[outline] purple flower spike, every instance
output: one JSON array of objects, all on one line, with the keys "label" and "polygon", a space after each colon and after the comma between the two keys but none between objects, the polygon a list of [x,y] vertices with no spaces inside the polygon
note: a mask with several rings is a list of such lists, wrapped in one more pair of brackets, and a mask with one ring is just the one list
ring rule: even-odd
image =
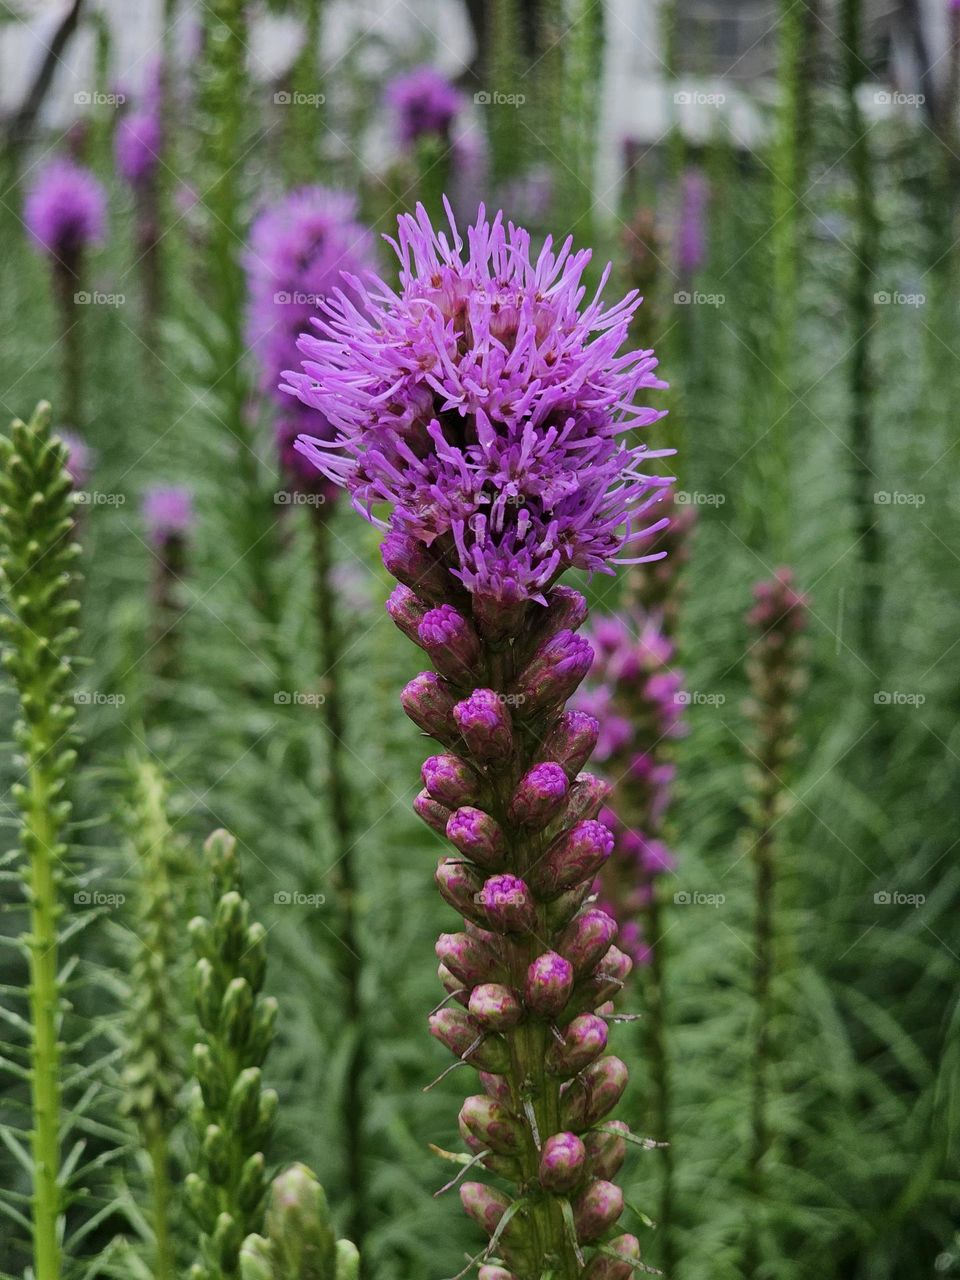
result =
[{"label": "purple flower spike", "polygon": [[564,957],[554,952],[548,952],[538,957],[530,965],[527,972],[524,990],[524,1001],[533,1014],[543,1018],[553,1018],[565,1007],[572,989],[574,976],[572,966]]},{"label": "purple flower spike", "polygon": [[101,242],[104,235],[106,216],[106,195],[102,186],[90,171],[68,160],[56,158],[42,168],[29,189],[24,208],[24,220],[29,234],[41,251],[58,260],[71,269],[75,269],[77,259],[84,250]]},{"label": "purple flower spike", "polygon": [[114,149],[117,172],[122,179],[135,188],[143,188],[149,185],[156,171],[162,149],[162,132],[159,118],[154,111],[138,111],[122,116],[114,135]]},{"label": "purple flower spike", "polygon": [[424,672],[411,680],[401,693],[401,704],[408,717],[426,733],[441,742],[448,742],[454,735],[453,709],[457,700],[448,685],[433,672]]},{"label": "purple flower spike", "polygon": [[428,758],[421,768],[421,774],[425,787],[434,798],[453,809],[469,804],[477,799],[479,791],[479,782],[474,771],[458,757],[453,755],[436,755]]},{"label": "purple flower spike", "polygon": [[479,639],[471,623],[451,605],[445,604],[434,608],[425,614],[418,633],[419,641],[439,672],[453,682],[462,685],[472,683],[471,678],[476,669],[480,653]]},{"label": "purple flower spike", "polygon": [[614,840],[612,832],[603,824],[595,820],[580,821],[553,844],[531,873],[532,881],[539,892],[552,896],[593,877],[600,871],[612,852]]},{"label": "purple flower spike", "polygon": [[386,105],[394,115],[397,134],[402,144],[411,145],[424,136],[436,136],[447,140],[452,123],[463,106],[462,97],[455,87],[445,76],[432,66],[424,65],[396,77],[388,84],[385,94]]},{"label": "purple flower spike", "polygon": [[142,516],[151,542],[156,546],[163,546],[172,539],[184,539],[191,531],[195,522],[192,494],[189,489],[181,486],[157,486],[147,490],[142,501]]},{"label": "purple flower spike", "polygon": [[488,761],[509,755],[513,745],[513,737],[510,713],[502,696],[489,689],[477,689],[466,699],[456,705],[453,711],[454,718],[471,753],[480,761]]},{"label": "purple flower spike", "polygon": [[590,1243],[600,1238],[621,1216],[624,1206],[623,1193],[615,1184],[602,1180],[595,1180],[588,1185],[573,1204],[574,1223],[580,1243]]},{"label": "purple flower spike", "polygon": [[535,766],[522,778],[512,799],[509,812],[510,819],[519,825],[530,827],[543,827],[561,810],[569,788],[568,780],[562,768],[557,763],[547,762]]},{"label": "purple flower spike", "polygon": [[451,815],[446,826],[446,836],[464,855],[485,869],[493,870],[502,867],[506,851],[506,841],[502,830],[496,820],[481,810],[471,806],[462,806]]},{"label": "purple flower spike", "polygon": [[485,882],[478,898],[486,913],[491,929],[498,933],[522,933],[531,931],[535,924],[535,906],[526,883],[518,877],[510,874],[492,876]]},{"label": "purple flower spike", "polygon": [[539,1181],[544,1190],[558,1194],[565,1194],[573,1190],[582,1179],[586,1157],[586,1151],[583,1141],[574,1133],[562,1132],[549,1137],[541,1149],[539,1172]]},{"label": "purple flower spike", "polygon": [[519,678],[517,684],[518,699],[525,712],[538,711],[564,701],[574,693],[589,671],[594,657],[593,648],[587,640],[568,630],[563,630],[548,640]]},{"label": "purple flower spike", "polygon": [[[638,1272],[641,1258],[640,1242],[634,1235],[625,1234],[615,1238],[607,1244],[605,1253],[597,1253],[583,1274],[583,1280],[634,1280]],[[610,1257],[611,1252],[616,1257]]]}]

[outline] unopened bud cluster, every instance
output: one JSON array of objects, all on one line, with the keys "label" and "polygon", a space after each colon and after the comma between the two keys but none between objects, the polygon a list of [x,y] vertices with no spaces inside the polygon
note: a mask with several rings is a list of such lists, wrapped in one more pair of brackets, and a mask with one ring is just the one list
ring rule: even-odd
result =
[{"label": "unopened bud cluster", "polygon": [[240,1256],[241,1280],[357,1280],[359,1273],[359,1254],[352,1242],[336,1238],[325,1193],[312,1171],[303,1164],[295,1164],[277,1175],[271,1186],[266,1214],[265,1235],[251,1235],[245,1240]]}]

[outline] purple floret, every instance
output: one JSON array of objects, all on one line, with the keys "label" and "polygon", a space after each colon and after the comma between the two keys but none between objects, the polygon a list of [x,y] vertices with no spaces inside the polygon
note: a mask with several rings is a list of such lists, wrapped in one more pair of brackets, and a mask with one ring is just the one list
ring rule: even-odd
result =
[{"label": "purple floret", "polygon": [[159,116],[155,112],[145,110],[131,113],[122,117],[117,128],[114,141],[114,152],[117,171],[121,178],[136,188],[144,187],[151,181],[159,161],[162,145],[162,134]]}]

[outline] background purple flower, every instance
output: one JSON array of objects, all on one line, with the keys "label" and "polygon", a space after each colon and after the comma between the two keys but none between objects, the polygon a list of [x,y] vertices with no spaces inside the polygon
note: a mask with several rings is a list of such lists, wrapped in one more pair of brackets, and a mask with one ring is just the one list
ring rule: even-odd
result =
[{"label": "background purple flower", "polygon": [[77,433],[67,430],[63,430],[58,433],[61,440],[67,449],[66,469],[76,491],[85,488],[89,480],[91,472],[93,459],[92,452],[87,444]]},{"label": "background purple flower", "polygon": [[155,173],[162,147],[162,134],[159,116],[154,111],[142,110],[122,116],[117,127],[114,140],[114,150],[117,173],[133,187],[142,187],[149,183]]},{"label": "background purple flower", "polygon": [[462,107],[462,95],[445,76],[432,66],[424,65],[396,77],[387,85],[385,96],[386,106],[394,113],[396,131],[401,142],[408,146],[422,137],[432,135],[447,139],[452,123]]},{"label": "background purple flower", "polygon": [[708,180],[701,170],[692,167],[684,173],[681,180],[680,208],[677,236],[677,260],[679,271],[686,276],[692,275],[704,265],[707,256],[706,227],[709,192]]},{"label": "background purple flower", "polygon": [[106,214],[106,194],[100,183],[90,171],[72,161],[62,158],[55,158],[44,166],[33,181],[25,201],[24,218],[29,234],[39,249],[69,265],[86,247],[101,243],[104,235]]},{"label": "background purple flower", "polygon": [[149,538],[154,545],[161,546],[172,538],[183,538],[192,530],[195,520],[192,492],[184,486],[153,486],[145,492],[142,503],[142,514]]}]

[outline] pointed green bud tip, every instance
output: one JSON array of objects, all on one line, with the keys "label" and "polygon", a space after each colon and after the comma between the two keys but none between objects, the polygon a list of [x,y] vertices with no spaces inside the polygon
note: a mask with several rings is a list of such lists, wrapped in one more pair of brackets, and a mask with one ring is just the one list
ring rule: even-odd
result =
[{"label": "pointed green bud tip", "polygon": [[358,1280],[359,1275],[360,1257],[357,1247],[350,1241],[345,1239],[337,1242],[336,1249],[336,1259],[335,1280]]},{"label": "pointed green bud tip", "polygon": [[242,1280],[273,1280],[272,1251],[269,1241],[258,1235],[247,1236],[241,1249],[240,1258],[240,1270]]},{"label": "pointed green bud tip", "polygon": [[326,1196],[321,1185],[311,1170],[302,1164],[294,1164],[276,1176],[272,1185],[266,1217],[267,1231],[275,1252],[278,1274],[293,1280],[325,1280],[334,1275],[335,1241]]}]

